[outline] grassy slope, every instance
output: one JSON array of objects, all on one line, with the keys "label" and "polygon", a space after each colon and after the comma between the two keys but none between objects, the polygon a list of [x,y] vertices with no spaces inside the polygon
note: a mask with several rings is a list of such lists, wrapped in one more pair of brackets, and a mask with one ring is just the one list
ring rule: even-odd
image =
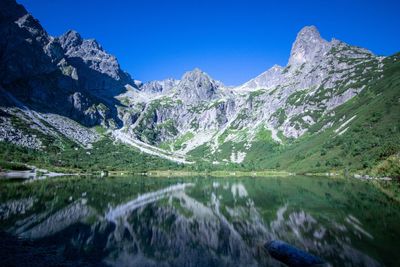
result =
[{"label": "grassy slope", "polygon": [[[322,117],[320,121],[311,127],[305,135],[296,140],[286,140],[284,145],[279,146],[270,138],[257,138],[248,151],[245,160],[240,164],[229,164],[213,167],[223,169],[245,169],[249,170],[272,169],[278,169],[299,172],[314,172],[366,170],[378,175],[400,176],[399,160],[396,154],[400,152],[400,53],[384,59],[385,66],[382,78],[368,84],[362,92],[344,104],[334,109],[334,115]],[[192,151],[191,155],[196,158],[207,158],[211,161],[229,157],[233,147],[243,151],[243,143],[227,142],[220,146],[219,153],[211,154],[206,144]],[[334,131],[353,116],[357,116],[342,130],[349,126],[348,130],[341,135]],[[328,128],[324,131],[317,132],[328,123],[333,123],[332,127]]]},{"label": "grassy slope", "polygon": [[[385,60],[385,69],[383,73],[383,78],[372,84],[368,84],[366,88],[357,96],[335,109],[334,117],[325,118],[309,129],[309,133],[283,148],[273,151],[260,158],[255,167],[273,168],[279,166],[283,169],[298,171],[323,171],[339,169],[359,170],[371,168],[384,160],[400,151],[400,53]],[[345,133],[340,136],[334,132],[342,123],[355,115],[355,119],[348,124],[349,128]],[[316,133],[329,121],[335,122],[334,126],[321,133]],[[255,153],[260,155],[260,150],[256,149]],[[342,117],[346,117],[342,122],[338,122]],[[396,174],[400,175],[398,168]]]},{"label": "grassy slope", "polygon": [[0,168],[8,169],[13,166],[21,166],[17,163],[26,163],[51,170],[62,172],[88,172],[104,170],[112,171],[116,170],[121,171],[130,171],[139,172],[157,169],[161,170],[172,169],[182,169],[182,165],[157,157],[142,153],[139,151],[126,145],[118,143],[114,143],[106,135],[101,140],[93,144],[93,149],[85,149],[80,147],[68,140],[62,140],[62,146],[56,145],[49,146],[43,151],[39,151],[23,148],[4,142],[0,142]]},{"label": "grassy slope", "polygon": [[[125,145],[115,144],[105,135],[101,141],[94,144],[94,149],[86,150],[67,140],[53,140],[47,136],[41,137],[47,147],[44,151],[35,151],[0,142],[0,167],[10,167],[9,162],[20,163],[26,163],[58,170],[68,170],[72,169],[86,171],[103,170],[122,170],[137,171],[174,169],[178,170],[182,169],[199,171],[215,169],[226,170],[253,170],[276,169],[300,172],[318,172],[352,170],[366,170],[381,175],[400,176],[399,157],[395,156],[400,150],[400,53],[385,59],[385,68],[383,74],[383,78],[371,84],[366,84],[366,88],[357,96],[334,110],[334,116],[326,116],[310,128],[307,134],[294,141],[289,141],[284,145],[278,146],[267,133],[261,132],[257,140],[248,151],[245,161],[240,164],[229,163],[220,165],[211,165],[212,160],[229,158],[233,147],[235,151],[243,150],[244,143],[226,142],[220,148],[220,152],[211,156],[208,147],[202,146],[191,152],[191,157],[199,163],[189,166],[184,166],[162,159],[144,154]],[[347,125],[349,129],[341,136],[334,132],[342,123],[355,115],[357,117]],[[332,127],[320,133],[317,131],[330,122],[334,123]]]}]

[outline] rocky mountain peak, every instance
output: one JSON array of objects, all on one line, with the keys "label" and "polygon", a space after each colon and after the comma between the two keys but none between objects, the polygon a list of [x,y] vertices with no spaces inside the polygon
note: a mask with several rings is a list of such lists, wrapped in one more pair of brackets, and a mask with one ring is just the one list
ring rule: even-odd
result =
[{"label": "rocky mountain peak", "polygon": [[304,26],[300,31],[297,36],[296,41],[302,39],[307,41],[308,40],[318,40],[318,39],[322,40],[320,33],[316,26],[312,25],[310,26]]},{"label": "rocky mountain peak", "polygon": [[182,77],[180,84],[181,85],[189,87],[189,88],[194,87],[200,88],[219,87],[220,83],[212,79],[209,75],[198,68],[196,68],[191,71],[186,72]]},{"label": "rocky mountain peak", "polygon": [[191,81],[191,82],[202,79],[205,80],[211,80],[211,78],[204,72],[200,69],[198,68],[196,68],[192,70],[185,73],[182,77],[182,81]]},{"label": "rocky mountain peak", "polygon": [[[123,85],[128,84],[134,84],[130,76],[122,71],[116,58],[112,55],[106,52],[95,39],[83,39],[79,33],[73,30],[71,30],[59,37],[60,43],[70,64],[80,70],[80,75],[90,79],[94,76],[92,70],[100,74],[105,75],[115,81],[121,82]],[[101,80],[101,84],[95,86],[101,88],[101,90],[114,91],[115,84],[110,84],[111,81],[106,81],[102,78],[96,77],[93,82],[96,84]]]},{"label": "rocky mountain peak", "polygon": [[50,39],[47,33],[33,16],[27,12],[25,8],[17,3],[13,0],[0,0],[0,48],[2,56],[0,62],[0,79],[2,84],[7,84],[27,76],[34,76],[54,71],[56,68],[52,61],[55,57],[50,58],[45,48],[48,44]]},{"label": "rocky mountain peak", "polygon": [[87,45],[86,46],[93,48],[92,49],[104,51],[103,47],[94,39],[88,39],[83,42]]},{"label": "rocky mountain peak", "polygon": [[69,50],[70,48],[78,46],[82,44],[83,40],[80,34],[74,30],[69,30],[63,35],[59,37],[59,39],[63,49],[65,50]]},{"label": "rocky mountain peak", "polygon": [[315,58],[321,55],[325,52],[330,48],[330,43],[323,39],[320,35],[318,29],[314,26],[306,26],[299,32],[295,41],[293,44],[288,65],[294,66],[294,67],[302,65],[304,63],[312,63]]},{"label": "rocky mountain peak", "polygon": [[207,74],[201,70],[196,67],[194,70],[186,72],[183,76],[178,86],[182,94],[185,96],[186,100],[192,101],[203,100],[208,100],[212,98],[216,93],[216,91],[220,84],[214,80]]},{"label": "rocky mountain peak", "polygon": [[94,39],[83,39],[82,37],[77,31],[73,30],[69,30],[63,35],[59,37],[60,42],[63,48],[66,52],[67,55],[73,54],[79,52],[90,52],[94,54],[99,54],[97,53],[101,52],[106,55],[110,56],[112,56],[107,54],[99,43]]}]

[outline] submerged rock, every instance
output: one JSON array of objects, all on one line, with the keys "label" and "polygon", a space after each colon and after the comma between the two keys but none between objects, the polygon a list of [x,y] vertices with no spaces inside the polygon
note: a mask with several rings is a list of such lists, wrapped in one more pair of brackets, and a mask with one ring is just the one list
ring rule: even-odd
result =
[{"label": "submerged rock", "polygon": [[281,262],[282,262],[291,267],[303,267],[320,266],[324,266],[324,261],[321,259],[307,252],[303,251],[284,242],[279,240],[274,240],[265,244],[264,246],[271,256]]}]

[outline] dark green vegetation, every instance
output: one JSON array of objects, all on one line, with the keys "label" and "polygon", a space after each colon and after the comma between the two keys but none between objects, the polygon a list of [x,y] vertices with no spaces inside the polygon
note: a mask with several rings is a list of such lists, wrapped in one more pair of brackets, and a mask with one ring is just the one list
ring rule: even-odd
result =
[{"label": "dark green vegetation", "polygon": [[184,167],[179,164],[157,157],[142,153],[135,149],[123,144],[116,144],[107,137],[103,137],[100,141],[94,143],[92,149],[85,149],[71,142],[66,141],[62,148],[57,146],[52,146],[43,151],[39,151],[31,149],[22,148],[8,143],[0,142],[0,167],[7,169],[15,169],[14,166],[18,163],[28,163],[35,166],[61,172],[94,172],[103,170],[114,171],[120,171],[143,172],[156,169],[164,170],[169,169],[180,169]]},{"label": "dark green vegetation", "polygon": [[154,101],[147,105],[144,109],[144,113],[143,117],[138,124],[138,128],[134,132],[139,136],[140,140],[152,145],[160,141],[159,136],[161,132],[165,132],[167,135],[172,137],[177,135],[178,131],[175,126],[173,120],[168,120],[163,123],[159,125],[155,124],[158,115],[157,112],[160,107],[163,111],[167,111],[175,104],[180,104],[179,100],[175,102],[170,97],[166,97],[159,100]]},{"label": "dark green vegetation", "polygon": [[[308,133],[277,151],[272,150],[270,156],[262,158],[259,164],[270,168],[279,164],[280,168],[298,171],[314,171],[318,172],[335,169],[348,170],[359,170],[364,169],[371,170],[381,162],[400,152],[400,53],[384,60],[385,67],[382,78],[371,84],[365,84],[366,88],[358,95],[334,110],[333,116],[327,116],[309,129]],[[381,174],[400,177],[400,171],[399,167],[388,166],[387,170],[381,169]],[[328,130],[318,133],[321,128],[328,123],[333,123],[332,130]],[[353,120],[338,131],[334,131],[354,116]],[[348,127],[340,136],[339,133]]]},{"label": "dark green vegetation", "polygon": [[[357,66],[354,88],[364,88],[360,93],[345,103],[328,112],[317,110],[290,118],[296,125],[307,126],[308,131],[298,139],[285,138],[282,133],[277,132],[284,144],[275,142],[267,129],[259,129],[250,147],[248,143],[248,133],[239,127],[241,116],[246,118],[246,114],[238,115],[238,121],[218,137],[219,147],[215,154],[208,145],[203,145],[191,151],[188,160],[196,162],[192,165],[182,165],[173,163],[163,159],[141,153],[137,150],[121,144],[116,144],[98,127],[99,133],[103,135],[101,141],[95,143],[93,149],[86,150],[65,139],[56,139],[44,135],[33,129],[17,118],[12,118],[15,125],[27,132],[39,136],[46,147],[43,151],[31,150],[0,142],[0,167],[8,169],[21,169],[24,163],[55,170],[85,172],[89,171],[108,170],[140,172],[150,170],[180,169],[201,171],[208,170],[259,170],[274,169],[302,173],[334,172],[344,174],[359,172],[380,176],[400,177],[399,153],[400,149],[400,53],[383,59],[383,69],[381,73],[375,69],[377,64]],[[146,115],[140,125],[145,128],[141,130],[143,140],[154,143],[160,130],[176,137],[178,131],[170,120],[154,128],[151,122],[156,115],[156,107],[161,105],[167,109],[171,104],[172,98],[153,103],[147,107]],[[322,85],[315,95],[307,95],[306,90],[295,93],[287,100],[293,104],[297,101],[317,102],[324,98],[328,92]],[[161,148],[177,150],[184,148],[184,143],[194,137],[190,131],[173,142],[160,143]],[[330,93],[339,95],[353,85],[344,81],[338,84],[338,89]],[[237,156],[238,151],[247,153],[244,161],[238,164],[231,162],[231,155]],[[286,119],[285,108],[279,108],[274,116],[281,123]],[[307,114],[317,122],[311,126],[306,125],[302,117]],[[240,140],[224,141],[230,133],[234,133]],[[250,95],[252,99],[265,92],[261,90]],[[219,165],[212,164],[213,161],[220,161]],[[364,73],[363,68],[369,70]]]},{"label": "dark green vegetation", "polygon": [[5,170],[16,170],[20,171],[29,170],[29,168],[25,165],[20,163],[16,163],[4,161],[0,161],[0,170],[4,169]]},{"label": "dark green vegetation", "polygon": [[[41,180],[25,183],[0,180],[0,231],[8,230],[10,234],[18,233],[23,236],[34,236],[33,241],[39,246],[50,244],[57,247],[63,257],[74,255],[73,259],[94,258],[101,262],[106,258],[113,263],[121,252],[132,262],[138,250],[129,248],[134,244],[147,258],[176,265],[175,260],[182,259],[194,266],[201,265],[203,259],[210,259],[214,264],[229,261],[239,261],[235,256],[239,248],[242,260],[246,254],[262,266],[270,266],[257,251],[257,244],[270,240],[280,240],[324,258],[333,266],[399,266],[398,243],[400,232],[398,225],[400,218],[400,193],[398,184],[318,177],[293,176],[289,177],[273,177],[217,179],[204,177],[188,178],[110,177],[105,178],[87,177],[71,177]],[[23,212],[17,212],[12,208],[19,205],[25,207]],[[188,185],[183,189],[172,189],[183,184]],[[119,242],[113,242],[116,235]],[[111,217],[118,213],[120,217]],[[214,238],[203,238],[208,235]]]},{"label": "dark green vegetation", "polygon": [[[204,155],[212,160],[227,157],[235,148],[247,152],[245,160],[240,165],[230,164],[217,168],[244,169],[250,170],[275,169],[292,171],[301,173],[312,172],[323,172],[332,171],[345,173],[362,170],[373,175],[384,176],[400,177],[399,155],[400,149],[400,53],[387,58],[383,62],[385,67],[382,73],[382,77],[358,86],[366,86],[363,90],[349,101],[323,116],[320,121],[310,127],[307,133],[298,139],[284,139],[284,144],[280,145],[271,139],[257,139],[249,150],[243,149],[245,142],[228,142],[222,145],[220,153],[211,156],[209,148],[205,146],[198,147],[191,153],[195,158]],[[275,116],[283,121],[285,117],[284,110],[280,108]],[[303,91],[295,94],[292,99],[304,98]],[[332,125],[325,130],[321,131],[325,125]],[[342,125],[353,117],[353,119],[343,126]]]}]

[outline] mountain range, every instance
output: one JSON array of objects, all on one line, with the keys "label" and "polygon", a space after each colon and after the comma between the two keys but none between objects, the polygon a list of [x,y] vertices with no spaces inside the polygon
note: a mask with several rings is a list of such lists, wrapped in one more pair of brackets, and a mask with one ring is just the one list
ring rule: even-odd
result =
[{"label": "mountain range", "polygon": [[[199,69],[186,72],[180,80],[170,79],[142,83],[121,69],[117,59],[111,55],[94,39],[84,39],[78,32],[71,30],[58,37],[50,36],[35,18],[13,0],[2,0],[0,6],[0,131],[1,158],[3,162],[24,162],[68,168],[85,168],[89,165],[114,169],[137,165],[138,160],[147,168],[242,169],[250,170],[279,169],[300,172],[365,171],[380,175],[400,176],[399,163],[400,141],[400,53],[389,56],[376,56],[371,51],[334,39],[324,40],[315,26],[305,26],[298,34],[292,46],[287,66],[275,65],[258,76],[237,87],[228,87]],[[82,161],[94,163],[82,165]]]}]

